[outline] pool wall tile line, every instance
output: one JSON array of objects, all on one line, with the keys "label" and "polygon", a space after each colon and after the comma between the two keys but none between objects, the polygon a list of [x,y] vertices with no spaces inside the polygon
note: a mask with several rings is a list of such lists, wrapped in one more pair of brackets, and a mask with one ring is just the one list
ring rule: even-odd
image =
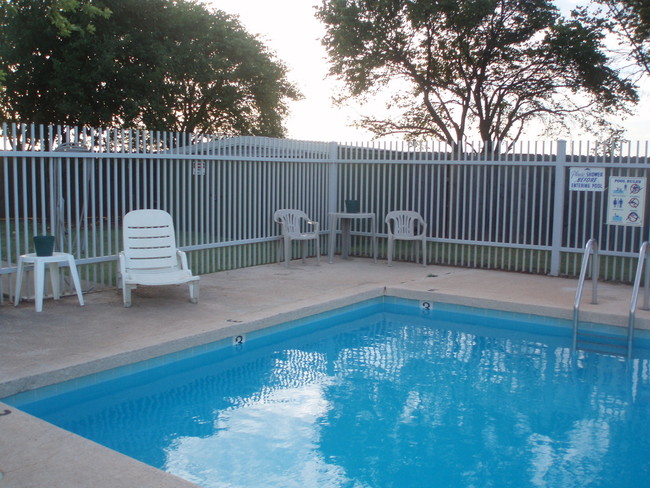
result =
[{"label": "pool wall tile line", "polygon": [[[568,320],[572,319],[572,313],[559,307],[537,305],[533,306],[524,304],[441,293],[436,291],[418,291],[397,287],[382,287],[320,303],[303,307],[247,322],[232,322],[224,327],[139,349],[80,363],[63,368],[0,382],[0,398],[4,398],[15,394],[70,381],[89,374],[93,374],[160,358],[174,353],[192,351],[196,354],[204,353],[203,349],[220,340],[229,340],[233,337],[243,334],[251,338],[265,329],[350,305],[369,299],[381,297],[391,297],[414,300],[430,300],[434,303],[467,306],[487,310],[529,314],[552,318]],[[581,313],[581,321],[595,323],[627,327],[627,321],[619,315],[589,311]],[[642,318],[637,325],[645,328]],[[551,321],[551,325],[559,325],[555,322]]]},{"label": "pool wall tile line", "polygon": [[[385,295],[366,299],[354,297],[359,300],[339,307],[320,307],[321,313],[291,314],[301,317],[245,332],[237,332],[242,337],[246,336],[246,341],[234,342],[232,336],[152,357],[72,379],[17,393],[0,399],[18,408],[34,402],[46,402],[57,395],[100,387],[114,380],[132,377],[142,384],[166,375],[170,364],[177,363],[185,368],[207,361],[211,364],[216,361],[237,362],[238,355],[265,345],[271,340],[270,344],[300,336],[332,330],[333,324],[341,324],[336,327],[349,328],[354,322],[371,316],[398,317],[408,317],[413,325],[437,323],[442,327],[460,327],[475,331],[481,335],[500,337],[509,336],[521,338],[525,336],[537,337],[565,348],[570,348],[571,320],[536,314],[539,310],[517,312],[477,307],[477,300],[472,306],[452,304],[443,302]],[[624,337],[621,327],[601,324],[585,323],[584,327],[609,336],[610,340]],[[647,357],[650,335],[647,331],[639,331],[637,351]],[[311,307],[307,312],[313,311],[317,307]],[[338,303],[340,305],[350,300],[345,300]]]},{"label": "pool wall tile line", "polygon": [[220,328],[143,348],[132,350],[118,354],[76,364],[63,368],[50,370],[42,373],[23,376],[14,380],[0,381],[0,398],[4,398],[9,396],[47,386],[70,381],[83,376],[102,372],[179,352],[195,349],[196,353],[202,353],[201,348],[221,340],[228,340],[233,337],[242,334],[249,335],[267,328],[354,304],[366,300],[384,296],[384,288],[376,288],[371,290],[313,305],[307,306],[249,321],[233,322]]},{"label": "pool wall tile line", "polygon": [[[430,300],[436,302],[519,313],[524,313],[561,319],[572,320],[573,314],[572,303],[570,308],[560,305],[556,306],[525,303],[507,300],[489,299],[445,293],[437,291],[417,291],[406,288],[396,287],[390,287],[386,289],[386,293],[400,298],[423,300]],[[588,303],[587,299],[583,299],[580,317],[580,321],[612,325],[627,328],[628,324],[628,315],[619,313],[609,313],[607,304],[603,298],[600,304],[593,305]],[[650,321],[647,316],[636,321],[636,329],[643,330],[650,330]],[[591,307],[591,310],[587,310],[585,305]]]},{"label": "pool wall tile line", "polygon": [[[329,336],[332,330],[347,331],[358,327],[355,323],[365,324],[369,316],[381,322],[407,320],[416,330],[435,324],[443,329],[457,327],[465,333],[486,337],[500,337],[509,339],[543,341],[536,344],[563,348],[566,352],[570,346],[568,321],[531,314],[489,309],[431,301],[423,309],[421,300],[386,295],[372,298],[251,332],[252,339],[245,344],[258,343],[262,350],[271,350],[286,339],[302,341],[306,336],[315,341],[322,334]],[[139,463],[129,458],[124,459],[117,453],[43,422],[20,411],[21,406],[31,409],[30,402],[40,403],[42,407],[68,408],[74,413],[74,399],[83,398],[88,409],[94,400],[102,409],[107,407],[104,400],[96,400],[98,394],[119,400],[120,396],[111,390],[111,384],[104,381],[121,377],[127,381],[121,384],[127,388],[147,388],[150,383],[167,381],[169,371],[182,378],[186,367],[191,368],[206,364],[213,375],[216,362],[222,361],[229,369],[241,362],[251,361],[248,355],[239,356],[231,342],[222,339],[215,342],[172,353],[163,358],[156,358],[130,366],[123,366],[117,371],[108,371],[82,379],[75,379],[64,385],[53,385],[5,399],[10,405],[0,404],[0,412],[6,412],[0,418],[0,435],[12,436],[11,428],[16,422],[9,422],[10,428],[5,432],[2,418],[11,415],[37,429],[47,445],[62,436],[71,436],[66,442],[84,444],[83,449],[91,454],[89,460],[93,462],[95,453],[101,457],[99,464],[103,466],[114,461],[126,466],[120,468],[124,474],[130,469],[136,469]],[[71,404],[52,397],[68,391]],[[157,471],[149,477],[164,487],[169,480],[159,479]],[[77,481],[95,483],[92,477],[85,473]],[[64,462],[64,456],[57,453],[53,456],[56,462]],[[169,362],[186,361],[180,369]],[[117,479],[112,480],[118,487],[122,474],[114,475]],[[129,374],[135,374],[134,379],[124,377]],[[38,479],[42,474],[30,473]],[[172,370],[165,369],[167,364]],[[0,456],[3,449],[0,445]]]}]

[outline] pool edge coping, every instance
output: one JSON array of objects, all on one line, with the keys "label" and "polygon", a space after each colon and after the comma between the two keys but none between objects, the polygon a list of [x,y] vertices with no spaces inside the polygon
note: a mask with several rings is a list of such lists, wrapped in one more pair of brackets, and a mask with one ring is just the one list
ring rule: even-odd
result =
[{"label": "pool edge coping", "polygon": [[[0,481],[0,488],[32,486],[24,479],[12,484],[11,472],[18,474],[21,470],[35,471],[30,476],[50,479],[48,485],[54,488],[70,486],[71,479],[79,481],[94,474],[78,473],[84,462],[100,459],[98,466],[93,465],[102,481],[101,486],[128,487],[139,484],[141,488],[199,488],[194,484],[59,428],[8,405],[0,402],[0,413],[5,409],[12,410],[12,414],[0,418],[0,427],[12,429],[21,433],[22,447],[36,441],[37,449],[25,460],[18,455],[18,466],[12,466],[12,460],[0,462],[0,471],[7,471],[8,475]],[[569,319],[572,312],[564,307],[544,306],[490,299],[465,297],[431,290],[425,291],[409,289],[408,286],[381,286],[337,298],[304,304],[291,310],[277,311],[266,316],[177,339],[114,355],[16,379],[0,384],[0,390],[8,385],[37,387],[50,385],[78,377],[216,341],[238,334],[262,329],[285,322],[336,309],[365,300],[387,296],[416,300],[426,300],[449,304],[484,308],[494,310],[541,315]],[[66,455],[57,452],[52,456],[51,450],[83,452],[77,460],[72,453],[67,459],[68,465],[60,464],[50,465]],[[602,318],[619,317],[609,314],[584,312],[584,319],[611,324]],[[56,470],[43,475],[39,470]],[[40,464],[35,460],[43,458],[45,464]],[[3,399],[11,394],[0,394]],[[116,478],[122,482],[116,484]],[[106,479],[100,474],[105,473]]]},{"label": "pool edge coping", "polygon": [[[415,290],[398,286],[383,286],[337,298],[303,305],[291,310],[276,312],[266,316],[245,321],[148,346],[95,359],[83,361],[53,370],[45,371],[0,382],[0,399],[31,390],[79,378],[85,376],[197,347],[239,335],[261,330],[286,322],[300,319],[357,303],[369,299],[387,296],[416,300],[427,300],[447,304],[473,307],[499,311],[545,316],[559,319],[572,320],[572,311],[559,306],[534,305],[511,301],[461,296],[432,290],[427,291]],[[620,315],[589,311],[582,311],[580,321],[623,327],[627,327],[627,318]],[[636,328],[650,328],[649,322],[641,319]]]}]

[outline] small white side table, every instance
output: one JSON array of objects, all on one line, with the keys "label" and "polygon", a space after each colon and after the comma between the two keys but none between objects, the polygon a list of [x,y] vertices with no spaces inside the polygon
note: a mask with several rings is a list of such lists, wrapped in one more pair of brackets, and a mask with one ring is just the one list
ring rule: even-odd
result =
[{"label": "small white side table", "polygon": [[52,256],[38,256],[34,253],[25,254],[20,256],[18,262],[15,293],[15,306],[18,306],[21,298],[21,293],[24,269],[25,265],[33,265],[34,271],[35,307],[37,313],[42,311],[45,284],[45,265],[47,264],[49,269],[53,294],[56,301],[60,298],[59,279],[59,265],[61,264],[69,266],[71,275],[79,301],[80,305],[84,305],[83,297],[79,278],[74,258],[71,254],[59,252],[54,252]]},{"label": "small white side table", "polygon": [[333,264],[333,259],[336,243],[336,235],[338,223],[341,222],[342,246],[342,258],[347,259],[349,255],[350,244],[351,240],[351,221],[355,220],[370,219],[370,223],[372,240],[374,262],[377,263],[377,239],[376,218],[375,213],[358,213],[336,212],[331,212],[329,215],[329,237],[328,262]]}]

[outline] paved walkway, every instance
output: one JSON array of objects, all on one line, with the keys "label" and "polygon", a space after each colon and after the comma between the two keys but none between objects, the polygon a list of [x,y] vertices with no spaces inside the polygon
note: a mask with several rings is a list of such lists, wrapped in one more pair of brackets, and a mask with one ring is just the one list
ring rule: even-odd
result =
[{"label": "paved walkway", "polygon": [[[277,264],[201,276],[201,301],[196,305],[189,303],[187,287],[142,288],[134,291],[132,308],[123,309],[120,294],[112,290],[84,295],[86,306],[79,307],[76,297],[67,297],[59,301],[45,300],[43,312],[35,313],[33,302],[23,302],[16,308],[7,303],[0,307],[0,397],[223,338],[352,303],[361,299],[386,294],[567,318],[571,318],[577,280],[512,273],[433,266],[424,267],[409,263],[395,263],[393,267],[363,259],[354,259],[316,266],[313,260],[304,265],[295,260],[289,269]],[[193,485],[50,425],[0,403],[0,488],[69,487],[113,488],[138,486],[142,488],[189,487]],[[581,317],[585,320],[626,326],[630,303],[631,286],[599,283],[599,305],[590,304],[591,291],[589,282],[582,298]],[[638,327],[650,329],[650,312],[639,310],[637,316]]]}]

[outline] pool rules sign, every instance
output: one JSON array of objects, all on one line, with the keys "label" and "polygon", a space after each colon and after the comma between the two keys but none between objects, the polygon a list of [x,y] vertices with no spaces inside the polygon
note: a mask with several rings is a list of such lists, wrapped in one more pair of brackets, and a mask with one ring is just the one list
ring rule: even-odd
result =
[{"label": "pool rules sign", "polygon": [[634,177],[610,176],[609,180],[608,197],[608,213],[607,224],[612,225],[620,225],[642,227],[644,220],[644,215],[646,188],[646,177]]}]

